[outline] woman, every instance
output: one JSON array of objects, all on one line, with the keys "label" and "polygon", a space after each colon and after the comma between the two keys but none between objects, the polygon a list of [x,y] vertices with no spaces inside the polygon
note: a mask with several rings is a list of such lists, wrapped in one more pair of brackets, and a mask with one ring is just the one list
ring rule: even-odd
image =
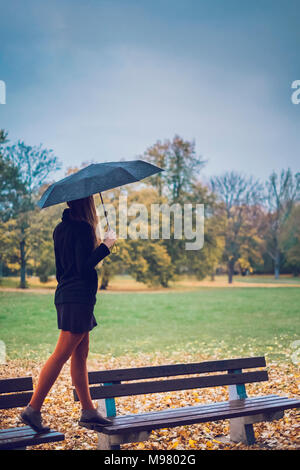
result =
[{"label": "woman", "polygon": [[58,282],[54,302],[56,307],[58,327],[61,331],[55,350],[46,362],[41,370],[37,386],[27,407],[21,414],[22,421],[38,432],[47,432],[50,428],[43,425],[40,411],[45,398],[58,376],[64,364],[71,356],[71,377],[82,406],[82,411],[79,424],[85,426],[94,424],[102,425],[111,423],[110,419],[105,418],[95,409],[91,399],[88,383],[87,362],[89,343],[89,333],[97,324],[93,313],[98,285],[98,279],[95,266],[110,253],[110,249],[116,241],[115,231],[109,230],[106,234],[103,242],[97,239],[96,230],[98,222],[93,196],[78,200],[67,202],[68,207],[63,211],[62,220],[55,228],[53,234],[56,265],[56,277]]}]

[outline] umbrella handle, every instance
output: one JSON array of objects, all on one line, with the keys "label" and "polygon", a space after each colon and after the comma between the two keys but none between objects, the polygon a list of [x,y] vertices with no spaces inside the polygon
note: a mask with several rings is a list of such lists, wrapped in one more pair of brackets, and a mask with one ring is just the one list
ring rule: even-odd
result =
[{"label": "umbrella handle", "polygon": [[[110,226],[107,215],[107,210],[106,212],[105,208],[101,192],[99,192],[99,193],[103,207],[104,211],[104,214],[106,218],[108,228],[110,231]],[[114,245],[112,248],[112,253],[116,253],[118,251],[116,246]]]},{"label": "umbrella handle", "polygon": [[108,227],[109,231],[110,229],[110,227],[107,215],[107,210],[106,212],[105,208],[101,192],[99,192],[99,193],[103,207],[104,211],[104,215],[105,215]]}]

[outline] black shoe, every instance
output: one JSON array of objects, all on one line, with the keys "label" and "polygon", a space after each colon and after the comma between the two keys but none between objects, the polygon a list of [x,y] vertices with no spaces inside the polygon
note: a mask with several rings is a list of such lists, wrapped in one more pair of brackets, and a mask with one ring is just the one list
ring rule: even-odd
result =
[{"label": "black shoe", "polygon": [[98,410],[89,410],[89,413],[82,412],[81,417],[78,423],[81,426],[86,427],[89,429],[95,429],[95,427],[100,426],[107,426],[112,424],[112,420],[102,416]]},{"label": "black shoe", "polygon": [[30,426],[32,429],[39,433],[45,433],[50,431],[50,427],[46,426],[45,427],[42,423],[41,413],[37,411],[35,411],[29,404],[21,414],[20,417],[23,423]]}]

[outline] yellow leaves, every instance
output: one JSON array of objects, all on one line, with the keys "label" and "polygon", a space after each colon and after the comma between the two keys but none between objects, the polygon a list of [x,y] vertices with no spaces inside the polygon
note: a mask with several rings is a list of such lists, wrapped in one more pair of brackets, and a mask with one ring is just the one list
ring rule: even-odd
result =
[{"label": "yellow leaves", "polygon": [[[44,450],[57,449],[70,450],[97,449],[97,433],[78,426],[78,420],[80,416],[80,404],[74,403],[68,365],[66,366],[45,401],[42,413],[45,424],[49,424],[52,428],[65,434],[65,442],[43,444],[37,447]],[[230,442],[229,420],[153,430],[147,441],[123,444],[120,449],[129,450],[190,450],[249,449],[247,445]],[[228,395],[226,386],[212,388],[170,392],[128,397],[120,397],[116,399],[117,415],[151,412],[166,409],[192,406],[197,402],[209,403],[227,400]],[[299,425],[297,421],[297,410],[287,410],[283,419],[271,422],[255,423],[255,433],[258,441],[250,449],[286,449],[297,450],[299,446]],[[268,369],[270,381],[246,385],[248,396],[268,395],[272,393],[284,396],[295,397],[299,394],[296,383],[299,378],[299,369],[294,364],[270,364]],[[152,355],[142,354],[133,357],[129,356],[117,357],[105,355],[89,357],[89,370],[97,370],[144,366],[149,364],[156,365],[170,363],[162,353],[156,353]],[[39,372],[43,364],[26,360],[12,360],[6,365],[0,365],[0,378],[9,376],[14,377],[32,375],[36,385]],[[18,416],[20,409],[13,409],[1,414],[1,428],[15,427],[19,425]],[[174,353],[173,362],[198,362],[208,359],[199,356],[193,357],[183,353]]]},{"label": "yellow leaves", "polygon": [[192,439],[188,439],[190,440],[188,442],[190,447],[195,448],[196,446],[195,447],[196,441]]},{"label": "yellow leaves", "polygon": [[137,450],[144,450],[145,449],[145,445],[144,442],[140,442],[137,447]]},{"label": "yellow leaves", "polygon": [[218,444],[222,444],[222,442],[218,440],[214,439],[211,441],[214,442]]}]

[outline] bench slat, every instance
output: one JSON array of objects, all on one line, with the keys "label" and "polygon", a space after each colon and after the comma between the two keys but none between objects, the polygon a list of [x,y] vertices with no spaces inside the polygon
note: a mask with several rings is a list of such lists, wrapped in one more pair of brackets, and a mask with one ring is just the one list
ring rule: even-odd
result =
[{"label": "bench slat", "polygon": [[[261,371],[232,374],[224,374],[200,377],[187,378],[148,382],[141,382],[125,384],[99,386],[95,387],[90,387],[90,391],[92,399],[99,399],[153,393],[157,393],[171,391],[185,390],[217,386],[222,386],[263,381],[268,381],[268,376],[267,371]],[[75,390],[74,389],[74,397],[77,402],[78,398]]]},{"label": "bench slat", "polygon": [[89,372],[89,383],[92,384],[116,381],[125,381],[173,376],[226,371],[230,369],[243,369],[261,367],[265,367],[266,365],[265,359],[262,355],[258,357],[255,357],[210,361],[198,363],[155,366],[112,370]]},{"label": "bench slat", "polygon": [[33,389],[33,384],[32,377],[22,377],[18,378],[2,379],[0,381],[0,393],[18,392],[21,391],[32,391]]},{"label": "bench slat", "polygon": [[142,414],[132,417],[130,422],[127,416],[122,416],[114,419],[114,425],[98,428],[98,430],[105,434],[111,434],[142,431],[150,431],[156,429],[167,428],[185,425],[197,424],[202,422],[215,421],[253,415],[292,408],[300,408],[300,400],[283,397],[277,397],[272,401],[256,403],[255,399],[246,399],[243,407],[239,402],[235,405],[230,402],[223,402],[223,408],[215,409],[214,408],[202,410],[201,407],[190,407],[195,409],[182,412],[180,409],[174,410],[170,413],[160,417],[157,415],[151,420],[148,415],[146,420]]},{"label": "bench slat", "polygon": [[12,428],[5,433],[1,433],[0,444],[0,450],[6,450],[13,449],[17,447],[22,447],[29,446],[51,442],[61,441],[64,440],[64,434],[54,431],[50,431],[47,433],[38,434],[29,427],[26,427],[26,429],[21,428]]},{"label": "bench slat", "polygon": [[4,395],[0,396],[0,409],[6,409],[25,406],[28,404],[32,396],[33,392],[23,392],[25,393],[20,393]]},{"label": "bench slat", "polygon": [[31,436],[37,434],[30,426],[25,425],[21,425],[21,426],[13,428],[1,429],[0,432],[0,441],[5,438],[10,439],[8,438],[21,437],[25,437],[29,435]]},{"label": "bench slat", "polygon": [[224,411],[228,410],[232,411],[237,410],[242,410],[247,411],[253,408],[257,411],[258,407],[260,410],[265,409],[268,405],[277,406],[290,402],[297,399],[290,399],[286,397],[274,396],[271,400],[267,395],[259,400],[256,398],[249,398],[232,402],[228,401],[224,402],[215,403],[204,405],[190,406],[182,408],[163,410],[153,413],[149,412],[130,416],[126,415],[117,417],[114,421],[114,425],[125,425],[134,422],[154,422],[158,420],[167,419],[197,415],[205,415],[212,413],[220,413],[220,417]]},{"label": "bench slat", "polygon": [[185,407],[175,408],[168,408],[160,410],[147,412],[139,414],[129,414],[118,416],[114,418],[114,423],[118,424],[120,418],[120,423],[124,424],[128,421],[129,422],[136,419],[138,416],[142,416],[144,420],[153,420],[161,418],[174,416],[181,415],[188,415],[193,413],[198,410],[202,413],[210,411],[219,411],[224,409],[224,403],[229,404],[229,408],[235,408],[240,406],[244,406],[244,403],[259,404],[257,405],[272,403],[274,398],[282,398],[275,395],[269,396],[264,396],[252,398],[248,398],[244,400],[240,404],[236,404],[233,402],[226,402],[222,401],[213,403],[209,403],[198,405],[190,405]]}]

